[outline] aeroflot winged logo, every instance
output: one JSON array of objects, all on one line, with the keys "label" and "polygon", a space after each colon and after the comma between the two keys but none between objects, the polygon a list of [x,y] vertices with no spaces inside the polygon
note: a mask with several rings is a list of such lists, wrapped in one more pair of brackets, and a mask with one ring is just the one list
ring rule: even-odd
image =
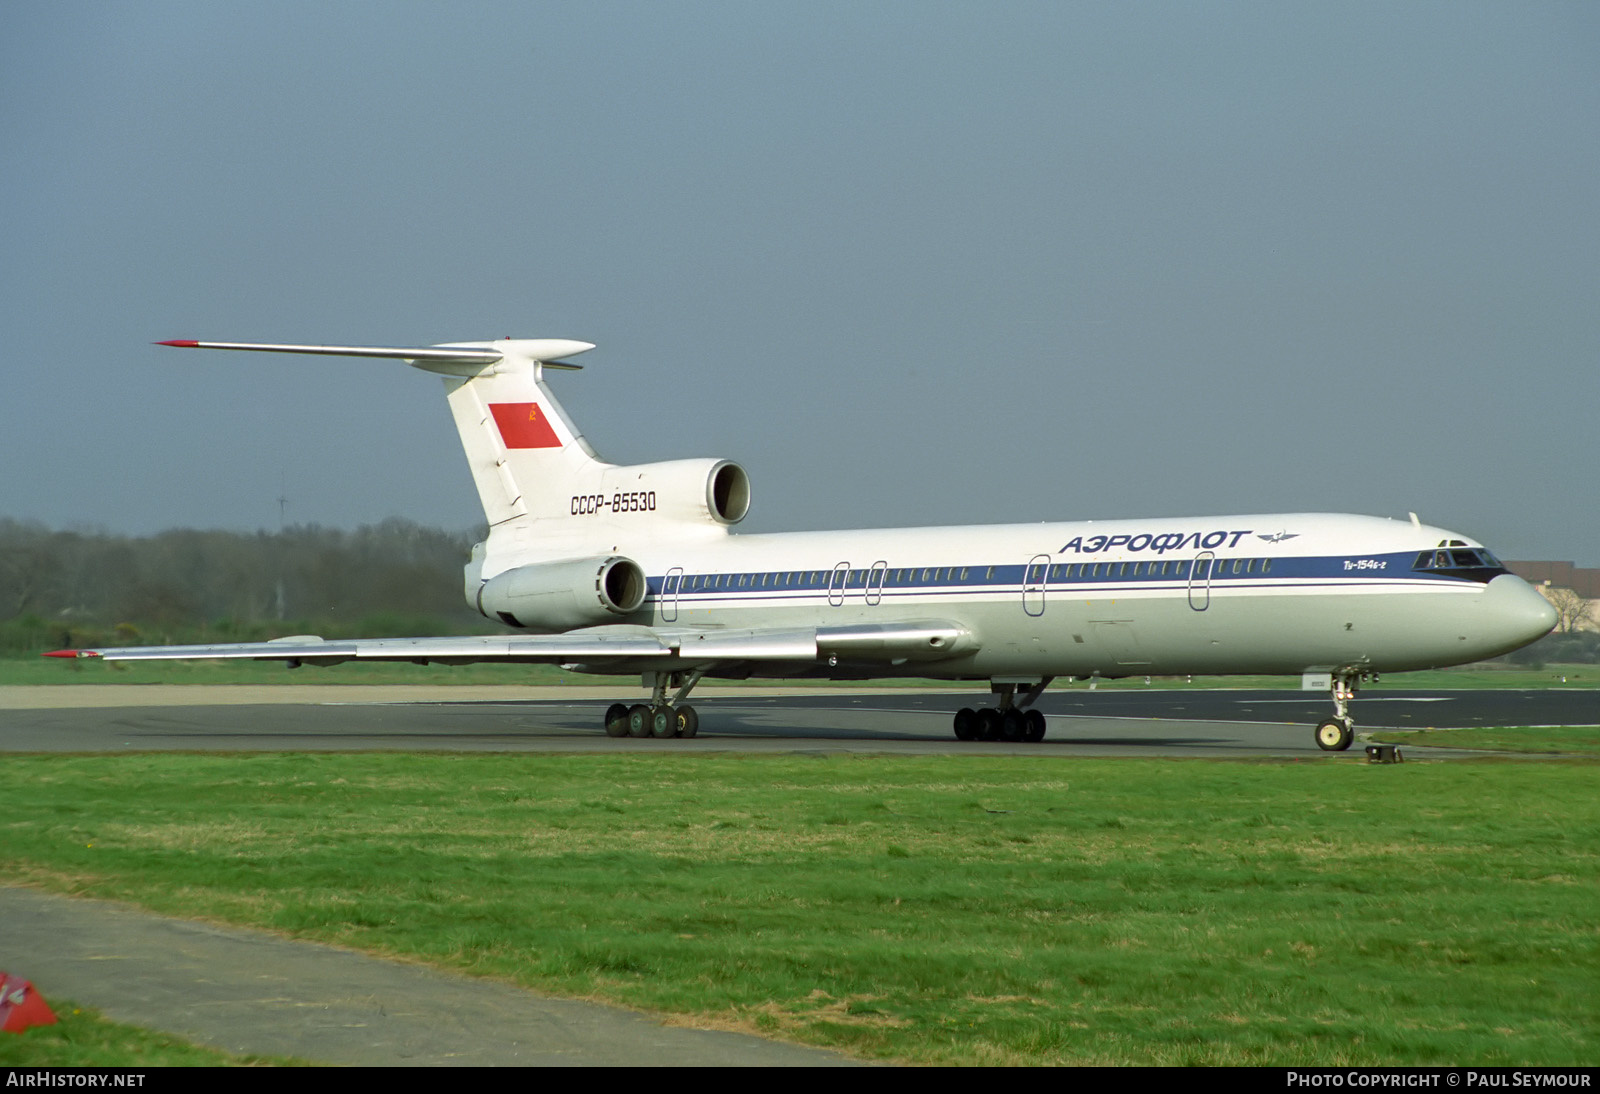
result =
[{"label": "aeroflot winged logo", "polygon": [[556,435],[546,416],[537,403],[500,403],[489,405],[504,443],[507,449],[561,448],[562,443]]}]

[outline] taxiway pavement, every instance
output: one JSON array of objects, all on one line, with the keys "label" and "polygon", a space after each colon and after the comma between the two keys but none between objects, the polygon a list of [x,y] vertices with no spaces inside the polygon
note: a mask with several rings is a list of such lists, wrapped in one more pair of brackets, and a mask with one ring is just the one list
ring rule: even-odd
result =
[{"label": "taxiway pavement", "polygon": [[[342,751],[346,750],[511,751],[671,750],[769,752],[822,750],[925,754],[1026,754],[1062,756],[1325,757],[1312,740],[1312,728],[1332,707],[1321,693],[1262,691],[1067,690],[1045,694],[1037,706],[1049,719],[1048,739],[1038,745],[958,742],[950,730],[950,716],[957,707],[990,702],[983,693],[947,690],[707,689],[694,694],[701,734],[693,740],[610,739],[599,727],[609,701],[640,701],[630,689],[468,688],[325,686],[212,687],[107,685],[0,689],[0,751],[61,752],[154,751]],[[1360,696],[1353,707],[1359,729],[1594,724],[1600,716],[1600,692],[1588,688],[1520,691],[1384,692]],[[1447,756],[1455,750],[1430,749],[1428,755]]]}]

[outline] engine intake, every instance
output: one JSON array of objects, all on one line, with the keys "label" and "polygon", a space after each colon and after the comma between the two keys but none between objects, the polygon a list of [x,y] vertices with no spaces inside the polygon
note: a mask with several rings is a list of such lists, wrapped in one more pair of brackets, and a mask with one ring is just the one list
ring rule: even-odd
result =
[{"label": "engine intake", "polygon": [[750,509],[751,485],[745,468],[730,460],[693,459],[607,467],[591,485],[583,486],[565,502],[565,516],[579,516],[585,526],[596,517],[633,523],[641,513],[672,522],[732,525],[742,520]]},{"label": "engine intake", "polygon": [[707,480],[707,503],[712,517],[720,523],[731,525],[740,522],[747,514],[750,503],[750,482],[747,474],[741,465],[725,460],[717,463],[712,469]]},{"label": "engine intake", "polygon": [[480,585],[475,598],[477,610],[486,617],[529,630],[555,632],[612,622],[641,608],[648,588],[643,569],[632,560],[621,556],[604,557],[524,565],[497,575]]}]

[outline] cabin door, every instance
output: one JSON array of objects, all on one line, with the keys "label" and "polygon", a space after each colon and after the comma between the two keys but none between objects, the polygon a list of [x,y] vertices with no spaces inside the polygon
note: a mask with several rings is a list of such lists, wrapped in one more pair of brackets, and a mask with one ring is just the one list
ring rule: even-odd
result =
[{"label": "cabin door", "polygon": [[880,602],[887,571],[887,562],[881,560],[874,563],[866,578],[864,595],[867,603],[875,605]]},{"label": "cabin door", "polygon": [[1032,617],[1041,616],[1045,609],[1045,600],[1050,556],[1042,554],[1033,557],[1025,567],[1023,586],[1023,604],[1025,612]]},{"label": "cabin door", "polygon": [[665,622],[675,622],[678,614],[678,598],[684,570],[680,567],[674,567],[668,571],[663,583],[660,601],[661,618]]},{"label": "cabin door", "polygon": [[1197,611],[1205,611],[1209,605],[1211,576],[1215,562],[1214,552],[1206,551],[1198,555],[1191,564],[1188,588],[1189,607]]},{"label": "cabin door", "polygon": [[828,586],[828,600],[831,605],[836,607],[843,604],[850,568],[848,560],[837,564],[831,573]]}]

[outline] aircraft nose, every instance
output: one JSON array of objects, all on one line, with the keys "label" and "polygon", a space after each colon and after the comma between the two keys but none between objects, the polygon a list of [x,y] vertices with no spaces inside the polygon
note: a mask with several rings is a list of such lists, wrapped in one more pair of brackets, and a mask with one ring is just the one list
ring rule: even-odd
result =
[{"label": "aircraft nose", "polygon": [[1507,643],[1507,652],[1525,645],[1549,633],[1557,623],[1558,615],[1554,607],[1528,583],[1515,575],[1501,574],[1490,581],[1485,590],[1483,603],[1488,620],[1497,637]]}]

